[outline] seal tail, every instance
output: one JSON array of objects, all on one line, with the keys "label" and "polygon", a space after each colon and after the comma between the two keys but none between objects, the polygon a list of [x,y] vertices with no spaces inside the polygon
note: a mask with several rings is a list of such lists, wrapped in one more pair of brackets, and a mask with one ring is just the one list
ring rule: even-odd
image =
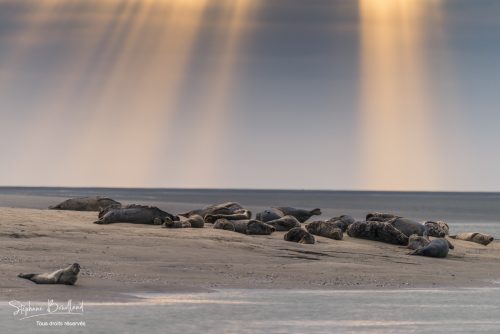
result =
[{"label": "seal tail", "polygon": [[316,208],[312,210],[309,212],[313,215],[321,215],[322,213],[320,208]]},{"label": "seal tail", "polygon": [[32,278],[32,277],[36,275],[37,274],[25,274],[21,273],[17,276],[20,278],[28,279],[28,280]]}]

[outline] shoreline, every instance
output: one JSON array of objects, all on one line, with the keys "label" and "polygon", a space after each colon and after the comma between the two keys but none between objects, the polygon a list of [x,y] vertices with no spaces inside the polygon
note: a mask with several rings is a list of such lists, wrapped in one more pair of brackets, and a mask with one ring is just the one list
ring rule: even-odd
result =
[{"label": "shoreline", "polygon": [[[250,236],[206,227],[202,229],[167,229],[151,225],[113,224],[104,226],[92,224],[98,213],[15,208],[0,208],[0,295],[6,300],[84,299],[89,302],[117,302],[138,300],[122,293],[138,292],[157,293],[192,293],[226,289],[359,290],[386,290],[390,289],[495,287],[500,279],[500,244],[497,240],[487,246],[453,239],[455,248],[445,260],[407,255],[409,250],[396,246],[373,241],[351,238],[347,235],[340,241],[318,237],[315,245],[304,245],[283,241],[283,232],[276,232],[269,236]],[[82,269],[76,286],[40,285],[16,277],[19,272],[48,272],[64,267],[74,262],[80,263]]]}]

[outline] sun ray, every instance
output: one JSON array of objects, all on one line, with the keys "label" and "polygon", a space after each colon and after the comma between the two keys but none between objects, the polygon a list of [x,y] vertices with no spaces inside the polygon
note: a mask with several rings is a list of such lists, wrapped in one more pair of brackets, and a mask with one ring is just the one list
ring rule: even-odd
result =
[{"label": "sun ray", "polygon": [[[237,59],[241,54],[242,48],[245,44],[245,40],[249,33],[250,20],[261,4],[258,0],[230,0],[225,2],[225,11],[229,18],[220,28],[216,37],[216,45],[220,45],[220,56],[211,74],[210,86],[206,91],[206,96],[200,104],[201,113],[197,128],[193,132],[192,148],[188,149],[190,160],[186,162],[184,178],[192,183],[186,186],[194,187],[199,186],[215,186],[222,176],[218,174],[216,168],[223,158],[220,145],[225,140],[231,140],[224,137],[224,129],[230,123],[226,118],[231,116],[227,103],[230,98],[233,85],[233,75]],[[200,170],[198,161],[203,161],[203,167]]]},{"label": "sun ray", "polygon": [[366,189],[395,190],[403,188],[412,189],[433,188],[436,175],[433,166],[435,160],[432,143],[434,137],[430,112],[432,103],[429,91],[429,81],[427,61],[425,53],[428,33],[425,23],[429,3],[417,0],[392,0],[382,1],[360,0],[359,4],[361,27],[361,129],[362,136],[361,160],[363,184]]}]

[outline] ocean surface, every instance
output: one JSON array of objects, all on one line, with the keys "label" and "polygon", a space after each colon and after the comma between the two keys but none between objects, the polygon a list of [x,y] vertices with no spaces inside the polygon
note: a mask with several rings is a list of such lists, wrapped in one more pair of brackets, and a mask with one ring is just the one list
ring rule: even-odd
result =
[{"label": "ocean surface", "polygon": [[[405,290],[354,290],[344,291],[280,290],[222,290],[209,293],[153,295],[141,295],[151,298],[148,302],[121,304],[87,304],[76,314],[52,314],[24,319],[19,315],[13,315],[16,309],[7,303],[0,303],[0,320],[2,333],[209,333],[351,333],[444,333],[500,333],[500,284],[498,288]],[[36,311],[28,315],[37,315]]]},{"label": "ocean surface", "polygon": [[[22,319],[12,313],[16,310],[5,301],[0,302],[0,333],[247,333],[500,333],[500,281],[497,288],[367,290],[332,291],[314,290],[222,290],[209,293],[154,295],[141,295],[150,299],[146,302],[123,304],[85,304],[83,314],[48,315]],[[345,213],[361,219],[370,211],[390,212],[418,220],[444,220],[449,223],[451,233],[473,230],[500,236],[500,193],[356,192],[322,191],[137,189],[64,188],[0,188],[0,206],[31,208],[45,208],[69,197],[95,195],[108,196],[122,202],[155,205],[174,214],[215,203],[236,200],[254,212],[270,206],[292,206],[304,208],[321,208],[325,219]]]}]

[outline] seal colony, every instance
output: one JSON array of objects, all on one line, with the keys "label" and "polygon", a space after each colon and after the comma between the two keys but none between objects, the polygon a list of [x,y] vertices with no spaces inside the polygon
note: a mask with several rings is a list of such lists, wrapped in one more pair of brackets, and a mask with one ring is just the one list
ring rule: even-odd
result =
[{"label": "seal colony", "polygon": [[[236,202],[225,202],[182,213],[174,214],[153,206],[131,204],[125,205],[111,199],[105,198],[109,200],[107,208],[99,207],[96,224],[102,225],[126,223],[132,224],[157,225],[163,228],[164,233],[169,233],[168,229],[180,228],[187,229],[211,228],[224,230],[225,234],[238,233],[245,238],[263,238],[274,233],[281,233],[282,240],[303,245],[298,247],[315,247],[314,244],[323,242],[328,238],[342,243],[346,237],[363,239],[371,241],[400,246],[410,249],[410,253],[399,253],[405,256],[419,255],[434,258],[446,258],[454,247],[447,238],[473,242],[486,246],[494,240],[492,236],[477,232],[449,235],[450,228],[447,223],[437,220],[421,222],[387,213],[369,213],[360,222],[348,215],[340,215],[329,219],[309,221],[312,217],[322,214],[320,209],[305,209],[289,207],[274,207],[260,212],[253,218],[250,210]],[[76,263],[67,268],[45,273],[18,274],[19,278],[27,279],[38,284],[63,284],[72,285],[76,283],[81,266]],[[62,203],[76,203],[74,198]],[[62,208],[61,202],[57,207]]]}]

